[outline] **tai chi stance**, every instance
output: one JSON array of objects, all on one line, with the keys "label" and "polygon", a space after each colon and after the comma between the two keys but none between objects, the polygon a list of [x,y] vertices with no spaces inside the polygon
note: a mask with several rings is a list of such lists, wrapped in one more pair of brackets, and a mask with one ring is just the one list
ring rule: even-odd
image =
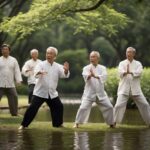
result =
[{"label": "tai chi stance", "polygon": [[89,117],[93,101],[94,102],[96,102],[102,112],[104,118],[107,124],[111,126],[109,127],[113,127],[114,122],[113,117],[113,107],[104,89],[104,83],[107,77],[107,75],[106,68],[98,63],[100,58],[100,55],[98,51],[92,51],[90,54],[90,64],[84,67],[83,70],[82,74],[85,82],[84,92],[82,98],[81,104],[79,108],[76,116],[75,123],[74,127],[78,128],[80,123],[81,124],[82,124],[87,122]]},{"label": "tai chi stance", "polygon": [[69,65],[66,61],[63,66],[55,62],[55,58],[56,58],[58,52],[56,48],[52,47],[48,47],[46,51],[46,60],[37,65],[34,72],[35,76],[37,79],[34,89],[33,93],[33,97],[30,105],[25,113],[23,120],[19,129],[24,129],[26,126],[27,128],[34,118],[40,106],[45,102],[46,102],[50,109],[51,113],[52,121],[52,125],[55,127],[61,127],[63,124],[63,104],[62,104],[58,95],[58,93],[56,90],[59,78],[68,78],[70,73],[69,72]]},{"label": "tai chi stance", "polygon": [[20,85],[22,81],[22,79],[20,69],[17,61],[14,57],[10,56],[10,52],[11,50],[9,45],[5,44],[4,43],[1,47],[2,56],[0,58],[0,100],[4,94],[6,95],[8,99],[8,103],[11,115],[13,116],[17,116],[18,114],[18,97],[15,85],[15,82]]},{"label": "tai chi stance", "polygon": [[135,53],[136,55],[136,50],[132,47],[128,47],[126,51],[126,55],[127,59],[123,61],[120,62],[118,68],[120,79],[118,90],[118,96],[114,109],[114,119],[115,123],[121,123],[124,115],[128,99],[130,98],[128,97],[132,97],[138,108],[143,119],[147,125],[150,125],[150,107],[147,101],[142,92],[140,84],[140,77],[142,73],[143,69],[142,64],[138,61],[134,59]]},{"label": "tai chi stance", "polygon": [[31,58],[30,60],[26,61],[23,67],[22,68],[22,73],[26,78],[27,76],[28,88],[28,103],[31,103],[33,92],[36,81],[36,79],[34,75],[34,72],[36,65],[40,63],[42,61],[38,59],[38,50],[34,49],[33,48],[30,52]]}]

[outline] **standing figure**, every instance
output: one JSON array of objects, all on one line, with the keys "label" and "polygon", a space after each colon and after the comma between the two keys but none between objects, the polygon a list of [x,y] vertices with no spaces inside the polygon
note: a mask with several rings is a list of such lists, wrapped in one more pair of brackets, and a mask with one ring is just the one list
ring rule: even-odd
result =
[{"label": "standing figure", "polygon": [[9,45],[5,44],[4,43],[1,47],[2,56],[0,58],[0,100],[4,94],[6,95],[8,99],[8,103],[11,115],[13,116],[17,116],[18,114],[18,97],[15,85],[15,81],[17,84],[21,84],[22,80],[20,69],[17,61],[14,57],[10,56],[10,52],[11,50]]},{"label": "standing figure", "polygon": [[36,81],[36,79],[34,75],[34,70],[37,64],[38,64],[42,61],[38,59],[38,51],[37,49],[33,49],[30,51],[31,59],[27,61],[26,61],[23,67],[22,68],[22,73],[26,78],[27,76],[28,88],[28,103],[31,103],[33,92]]},{"label": "standing figure", "polygon": [[84,92],[82,97],[82,101],[77,113],[74,127],[78,128],[80,123],[81,124],[86,123],[88,120],[92,105],[93,102],[96,102],[102,112],[104,118],[107,124],[111,126],[109,127],[113,127],[114,122],[113,117],[113,107],[104,89],[104,83],[107,77],[107,75],[106,68],[98,63],[100,58],[100,55],[98,51],[92,51],[90,54],[90,64],[84,67],[83,70],[82,74],[85,82]]},{"label": "standing figure", "polygon": [[118,71],[119,71],[120,80],[117,95],[118,93],[118,97],[114,108],[114,119],[115,123],[121,123],[124,115],[128,99],[130,98],[128,97],[132,97],[138,108],[143,119],[147,125],[150,125],[150,107],[147,101],[142,92],[140,84],[140,79],[143,69],[142,64],[138,61],[134,59],[136,52],[136,50],[132,47],[128,47],[126,51],[126,58],[128,58],[124,60],[119,63]]},{"label": "standing figure", "polygon": [[52,47],[48,47],[46,51],[46,60],[37,65],[34,72],[35,77],[37,78],[33,93],[33,97],[30,105],[26,111],[24,115],[24,117],[20,127],[18,128],[20,129],[24,129],[26,126],[27,128],[34,118],[38,110],[43,103],[46,102],[50,109],[51,113],[52,123],[53,127],[62,127],[63,123],[63,105],[59,98],[58,93],[56,90],[58,84],[59,78],[68,78],[70,73],[69,72],[69,63],[67,62],[64,63],[64,65],[61,65],[55,62],[55,61],[58,51],[56,48]]}]

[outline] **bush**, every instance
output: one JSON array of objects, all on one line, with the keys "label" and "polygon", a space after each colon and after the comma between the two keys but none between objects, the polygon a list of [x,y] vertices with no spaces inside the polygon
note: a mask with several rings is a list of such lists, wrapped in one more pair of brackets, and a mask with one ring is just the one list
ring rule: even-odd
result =
[{"label": "bush", "polygon": [[17,92],[19,95],[27,95],[28,93],[28,85],[24,84],[20,84],[22,85],[16,86]]}]

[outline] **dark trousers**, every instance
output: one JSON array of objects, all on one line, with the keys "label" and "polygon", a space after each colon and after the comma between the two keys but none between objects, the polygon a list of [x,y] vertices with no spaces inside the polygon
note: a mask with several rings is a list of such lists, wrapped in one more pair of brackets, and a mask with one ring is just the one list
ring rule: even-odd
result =
[{"label": "dark trousers", "polygon": [[10,112],[12,116],[17,116],[18,114],[18,98],[16,88],[0,88],[0,101],[2,97],[4,94],[7,96],[9,108]]},{"label": "dark trousers", "polygon": [[32,84],[28,85],[28,103],[30,104],[32,99],[34,87],[35,87],[35,84]]},{"label": "dark trousers", "polygon": [[57,97],[53,99],[49,98],[49,99],[42,98],[37,96],[33,96],[32,99],[30,106],[28,107],[24,115],[23,121],[22,121],[21,125],[25,127],[28,127],[29,125],[32,121],[36,115],[38,111],[38,110],[43,103],[46,102],[49,107],[51,112],[52,122],[53,127],[58,127],[62,125],[63,123],[63,105],[60,100],[59,97]]}]

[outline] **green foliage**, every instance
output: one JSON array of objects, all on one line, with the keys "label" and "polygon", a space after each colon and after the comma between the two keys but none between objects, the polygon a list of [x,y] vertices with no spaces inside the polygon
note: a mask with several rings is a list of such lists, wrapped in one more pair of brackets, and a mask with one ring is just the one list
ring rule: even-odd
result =
[{"label": "green foliage", "polygon": [[109,7],[105,5],[103,5],[98,9],[94,11],[81,13],[76,13],[74,17],[68,17],[67,20],[70,25],[75,28],[76,32],[76,33],[84,31],[84,32],[90,34],[88,33],[92,33],[95,31],[100,30],[106,33],[107,34],[109,34],[109,36],[113,34],[115,35],[120,27],[120,29],[121,29],[127,26],[127,24],[129,21],[129,20],[126,16],[126,15],[120,13]]},{"label": "green foliage", "polygon": [[105,89],[109,97],[113,98],[114,102],[116,100],[117,96],[117,92],[119,79],[118,74],[117,68],[110,68],[112,69],[107,69],[108,75],[107,79],[105,83]]},{"label": "green foliage", "polygon": [[17,92],[19,95],[27,95],[28,93],[28,86],[26,84],[22,84],[18,86],[16,86]]},{"label": "green foliage", "polygon": [[29,35],[35,31],[40,30],[42,30],[48,27],[48,25],[51,25],[57,21],[64,21],[75,27],[76,32],[86,31],[84,32],[89,33],[90,33],[98,29],[108,33],[109,35],[114,34],[117,32],[118,28],[124,28],[127,24],[129,20],[126,16],[105,5],[104,4],[101,8],[91,12],[82,12],[76,13],[75,11],[78,9],[86,8],[94,5],[97,1],[98,0],[89,1],[81,0],[77,2],[76,0],[53,0],[49,1],[43,0],[33,0],[33,1],[29,10],[30,11],[24,12],[26,13],[20,12],[18,15],[11,18],[7,17],[8,18],[3,18],[3,22],[0,25],[1,32],[2,31],[6,32],[12,35],[15,34],[19,35],[20,37],[24,37],[27,35]]},{"label": "green foliage", "polygon": [[150,102],[150,68],[144,68],[144,70],[143,74],[141,78],[141,86],[144,94],[148,101]]},{"label": "green foliage", "polygon": [[88,62],[87,63],[88,58],[87,53],[85,49],[81,49],[83,50],[77,50],[73,52],[72,50],[67,50],[59,54],[56,60],[62,64],[66,61],[68,61],[70,65],[70,78],[65,80],[61,80],[58,87],[59,91],[65,93],[82,93],[83,91],[84,82],[81,73],[82,75],[82,69]]},{"label": "green foliage", "polygon": [[68,61],[70,65],[71,78],[77,77],[75,76],[77,75],[81,75],[82,71],[82,68],[85,67],[83,66],[87,64],[88,57],[87,53],[85,49],[81,49],[79,50],[74,50],[76,51],[70,50],[66,50],[63,52],[62,52],[58,55],[57,60],[58,62],[63,63],[66,61]]}]

